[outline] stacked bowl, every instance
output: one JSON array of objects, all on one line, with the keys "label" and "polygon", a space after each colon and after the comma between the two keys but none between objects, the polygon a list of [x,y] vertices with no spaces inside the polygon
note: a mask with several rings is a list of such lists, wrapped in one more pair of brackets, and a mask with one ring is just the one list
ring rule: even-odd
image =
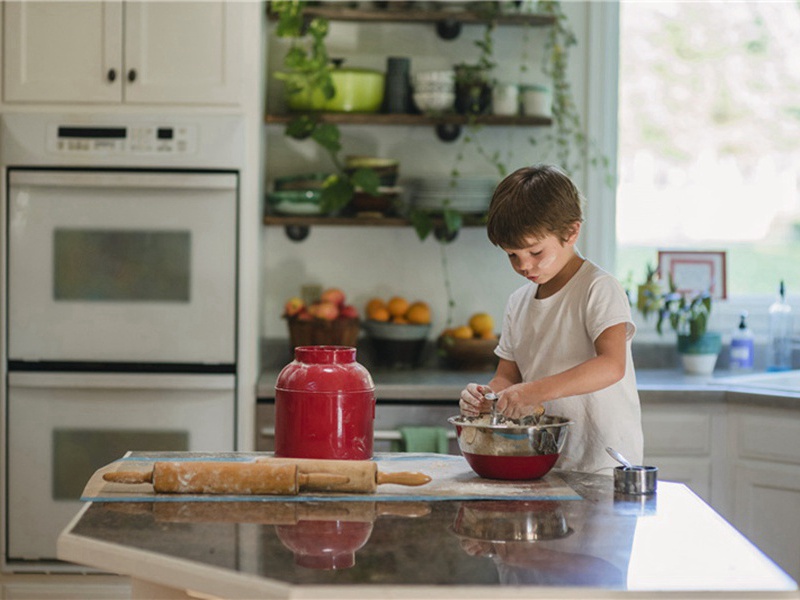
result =
[{"label": "stacked bowl", "polygon": [[488,208],[497,180],[490,177],[460,177],[452,179],[448,177],[438,177],[420,178],[414,182],[413,204],[417,209],[429,211],[440,211],[446,209],[454,210],[463,214],[483,214]]},{"label": "stacked bowl", "polygon": [[412,75],[412,98],[418,110],[424,113],[439,113],[449,111],[453,109],[455,98],[455,74],[453,70],[418,71]]}]

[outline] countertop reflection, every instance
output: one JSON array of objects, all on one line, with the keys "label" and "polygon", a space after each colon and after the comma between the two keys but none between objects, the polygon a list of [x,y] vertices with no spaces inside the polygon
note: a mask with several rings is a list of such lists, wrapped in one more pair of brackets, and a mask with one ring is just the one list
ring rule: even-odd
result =
[{"label": "countertop reflection", "polygon": [[[795,597],[798,585],[682,484],[660,482],[655,495],[623,497],[614,494],[611,476],[557,472],[583,498],[579,500],[495,501],[376,502],[370,499],[354,502],[213,502],[93,503],[60,539],[58,556],[97,568],[147,579],[147,565],[160,556],[174,586],[214,593],[214,577],[225,583],[226,596],[276,594],[275,582],[285,585],[286,593],[295,586],[318,586],[321,597],[326,586],[359,586],[360,596],[374,585],[376,597],[385,597],[387,586],[419,587],[437,597],[458,597],[458,586],[492,586],[491,597],[500,597],[513,586],[529,586],[532,598],[555,586],[591,590],[640,591],[674,590],[693,594],[706,591],[753,591],[777,597]],[[207,590],[191,574],[202,566]],[[100,541],[103,553],[90,551]]]}]

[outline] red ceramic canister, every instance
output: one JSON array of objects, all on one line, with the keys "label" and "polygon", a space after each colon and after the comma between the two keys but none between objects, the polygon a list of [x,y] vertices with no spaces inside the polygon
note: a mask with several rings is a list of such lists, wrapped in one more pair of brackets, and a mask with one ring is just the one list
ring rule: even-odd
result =
[{"label": "red ceramic canister", "polygon": [[296,346],[294,353],[295,359],[283,368],[278,377],[275,388],[275,455],[283,457],[352,460],[370,460],[373,455],[373,446],[375,407],[374,383],[368,370],[356,361],[356,349],[351,346]]}]

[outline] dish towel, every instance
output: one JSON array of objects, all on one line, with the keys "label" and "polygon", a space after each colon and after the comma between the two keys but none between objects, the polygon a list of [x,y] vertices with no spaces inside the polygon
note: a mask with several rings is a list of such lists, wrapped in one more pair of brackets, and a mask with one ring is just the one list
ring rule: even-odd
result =
[{"label": "dish towel", "polygon": [[398,451],[448,454],[449,449],[448,434],[449,430],[443,427],[429,426],[409,426],[398,428],[401,435],[401,447]]}]

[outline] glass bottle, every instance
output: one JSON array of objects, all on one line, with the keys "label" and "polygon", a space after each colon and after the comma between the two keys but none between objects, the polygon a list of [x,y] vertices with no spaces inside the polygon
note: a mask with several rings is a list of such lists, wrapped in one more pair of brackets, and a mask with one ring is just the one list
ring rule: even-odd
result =
[{"label": "glass bottle", "polygon": [[767,371],[781,371],[792,370],[792,337],[793,331],[792,310],[786,299],[784,281],[780,280],[779,297],[769,308],[769,335],[767,365]]}]

